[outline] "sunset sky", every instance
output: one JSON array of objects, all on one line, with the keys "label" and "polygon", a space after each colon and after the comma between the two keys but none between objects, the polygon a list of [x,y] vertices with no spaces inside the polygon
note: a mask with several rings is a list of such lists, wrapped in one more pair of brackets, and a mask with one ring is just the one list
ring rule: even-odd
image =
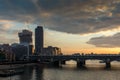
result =
[{"label": "sunset sky", "polygon": [[63,53],[67,54],[76,53],[92,53],[90,52],[99,53],[119,53],[120,51],[120,0],[0,0],[0,44],[7,43],[11,43],[9,44],[15,43],[19,43],[18,36],[18,32],[19,32],[23,29],[28,29],[34,32],[34,30],[38,25],[43,26],[44,26],[44,38],[45,38],[44,42],[44,46],[50,46],[50,45],[59,47],[61,48]]}]

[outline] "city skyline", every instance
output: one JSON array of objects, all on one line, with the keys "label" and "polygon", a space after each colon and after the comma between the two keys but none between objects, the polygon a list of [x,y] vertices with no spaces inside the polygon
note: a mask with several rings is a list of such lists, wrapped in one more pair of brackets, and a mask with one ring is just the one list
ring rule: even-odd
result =
[{"label": "city skyline", "polygon": [[44,36],[45,40],[44,42],[44,46],[50,46],[48,45],[56,46],[60,47],[62,50],[62,52],[67,54],[72,53],[78,53],[76,52],[83,53],[92,53],[90,52],[99,53],[119,53],[120,51],[120,9],[119,11],[120,5],[120,1],[116,0],[105,0],[107,1],[99,0],[88,0],[90,1],[82,0],[74,0],[76,1],[70,0],[50,0],[52,1],[46,0],[23,0],[17,1],[19,0],[14,0],[10,1],[6,0],[7,1],[1,1],[0,11],[0,44],[5,43],[14,43],[19,41],[18,38],[17,34],[21,31],[27,27],[29,27],[28,29],[34,32],[34,29],[39,25],[44,27]]}]

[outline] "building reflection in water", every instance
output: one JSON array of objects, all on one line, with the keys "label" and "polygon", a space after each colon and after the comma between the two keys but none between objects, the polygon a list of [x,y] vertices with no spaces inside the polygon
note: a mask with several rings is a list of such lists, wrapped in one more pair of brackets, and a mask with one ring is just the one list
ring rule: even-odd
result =
[{"label": "building reflection in water", "polygon": [[42,69],[40,66],[26,66],[24,69],[24,73],[21,75],[19,79],[22,80],[43,80],[43,73],[42,75],[43,71],[43,67]]},{"label": "building reflection in water", "polygon": [[41,66],[37,66],[35,67],[36,75],[36,80],[43,80],[43,67]]}]

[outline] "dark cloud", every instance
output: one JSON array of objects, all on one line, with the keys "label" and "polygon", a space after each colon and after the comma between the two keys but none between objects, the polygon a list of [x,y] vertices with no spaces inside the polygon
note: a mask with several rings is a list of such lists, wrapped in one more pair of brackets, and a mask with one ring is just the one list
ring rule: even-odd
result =
[{"label": "dark cloud", "polygon": [[[24,14],[22,15],[27,14],[32,14],[37,11],[35,6],[33,2],[30,0],[1,0],[0,3],[1,4],[0,7],[1,13],[0,11],[1,14],[6,12],[6,14],[16,15],[20,14]],[[15,14],[16,12],[18,14]],[[13,12],[14,14],[12,14]],[[7,12],[8,12],[8,13],[7,14]]]},{"label": "dark cloud", "polygon": [[112,36],[106,36],[108,37],[104,36],[93,38],[92,38],[86,43],[94,45],[97,47],[110,47],[108,48],[120,47],[120,41],[119,43],[120,39],[120,33],[118,33]]},{"label": "dark cloud", "polygon": [[11,20],[21,22],[27,22],[27,21],[34,24],[45,24],[47,28],[58,31],[71,33],[82,34],[98,32],[104,30],[108,30],[116,28],[120,25],[120,13],[119,9],[120,1],[118,0],[1,0],[0,3],[0,19]]},{"label": "dark cloud", "polygon": [[113,14],[120,14],[120,4],[118,4],[120,3],[116,4],[116,6],[114,10],[113,9]]}]

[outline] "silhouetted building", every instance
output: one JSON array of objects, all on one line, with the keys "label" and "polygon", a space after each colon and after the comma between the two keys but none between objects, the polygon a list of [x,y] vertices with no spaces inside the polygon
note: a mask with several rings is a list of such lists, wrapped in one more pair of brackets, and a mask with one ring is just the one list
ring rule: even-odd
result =
[{"label": "silhouetted building", "polygon": [[[26,55],[26,53],[28,58],[30,54],[31,56],[33,52],[32,38],[32,31],[26,30],[21,31],[23,32],[18,33],[20,44],[20,45],[28,47],[27,48],[27,53],[24,52],[24,55]],[[18,47],[19,47],[19,46],[18,45]],[[22,47],[22,49],[23,49],[23,48]]]},{"label": "silhouetted building", "polygon": [[45,55],[61,55],[62,53],[61,52],[61,48],[49,46],[45,48],[43,48],[43,52],[41,52]]},{"label": "silhouetted building", "polygon": [[28,52],[27,46],[22,45],[18,44],[12,44],[11,47],[12,45],[12,50],[16,57],[15,56],[16,60],[23,60],[25,55],[26,56],[27,56],[27,52]]},{"label": "silhouetted building", "polygon": [[26,45],[30,44],[28,45],[32,44],[32,32],[28,30],[23,30],[22,32],[18,33],[20,44]]},{"label": "silhouetted building", "polygon": [[5,56],[5,59],[9,61],[15,60],[15,55],[12,51],[12,49],[11,45],[7,44],[4,44],[0,45],[0,47],[1,53],[2,51]]},{"label": "silhouetted building", "polygon": [[36,55],[41,55],[42,53],[43,47],[43,42],[44,44],[43,40],[44,42],[43,37],[43,27],[42,26],[38,26],[35,30],[35,51]]}]

